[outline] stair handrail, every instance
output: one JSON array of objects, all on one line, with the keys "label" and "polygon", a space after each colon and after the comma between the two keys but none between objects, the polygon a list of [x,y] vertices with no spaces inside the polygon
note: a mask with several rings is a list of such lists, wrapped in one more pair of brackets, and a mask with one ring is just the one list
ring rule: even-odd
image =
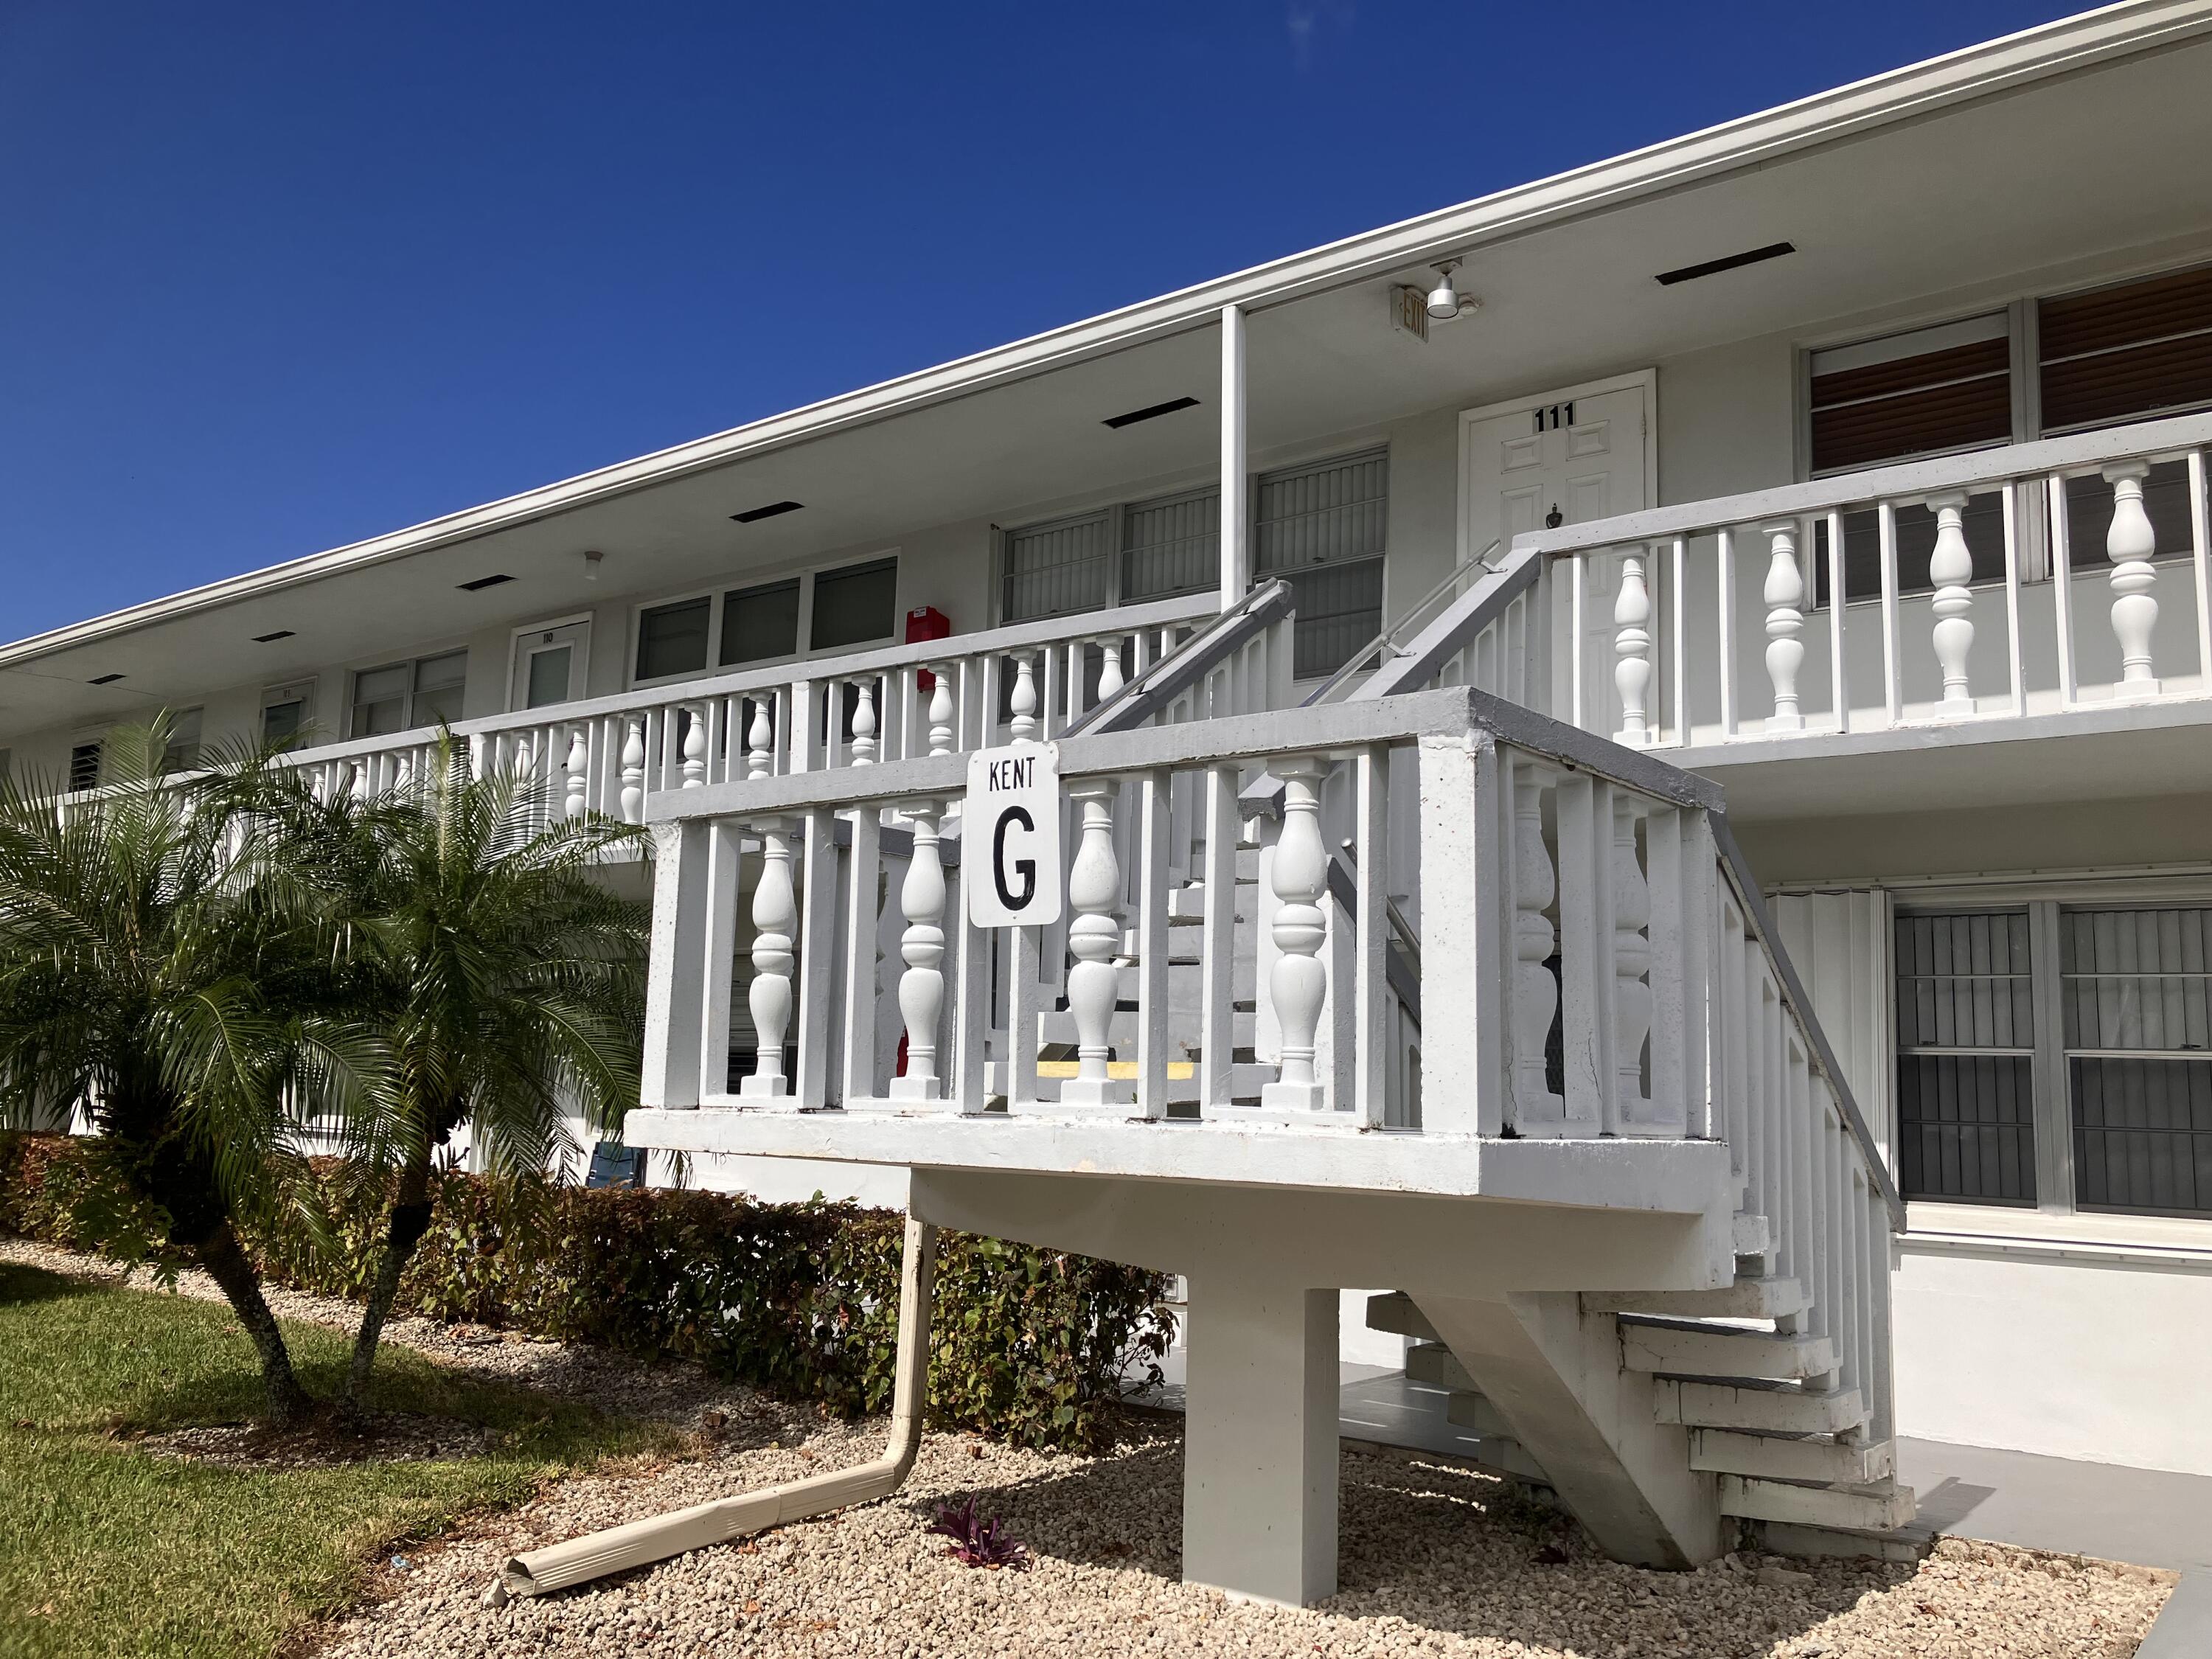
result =
[{"label": "stair handrail", "polygon": [[1492,559],[1504,544],[1502,538],[1495,538],[1480,555],[1455,565],[1447,574],[1348,659],[1323,684],[1302,700],[1300,707],[1312,707],[1327,702],[1340,686],[1358,675],[1370,659],[1382,657],[1377,667],[1406,653],[1397,643],[1398,637],[1435,602],[1462,581],[1471,572],[1494,573],[1498,568]]},{"label": "stair handrail", "polygon": [[1480,564],[1483,573],[1463,595],[1437,615],[1411,641],[1352,691],[1347,700],[1370,700],[1425,689],[1448,661],[1489,627],[1503,619],[1508,605],[1540,580],[1546,561],[1542,556],[1518,544],[1497,564]]},{"label": "stair handrail", "polygon": [[1826,1077],[1845,1127],[1858,1144],[1871,1179],[1883,1200],[1893,1232],[1903,1233],[1906,1225],[1905,1206],[1885,1158],[1862,1113],[1840,1062],[1812,1007],[1811,999],[1793,963],[1768,911],[1763,892],[1723,810],[1708,806],[1706,815],[1717,853],[1751,929],[1755,932],[1811,1054],[1814,1068]]},{"label": "stair handrail", "polygon": [[1268,627],[1291,617],[1295,602],[1288,582],[1277,579],[1251,591],[1237,604],[1211,620],[1179,647],[1165,654],[1059,732],[1060,738],[1127,731],[1143,725]]}]

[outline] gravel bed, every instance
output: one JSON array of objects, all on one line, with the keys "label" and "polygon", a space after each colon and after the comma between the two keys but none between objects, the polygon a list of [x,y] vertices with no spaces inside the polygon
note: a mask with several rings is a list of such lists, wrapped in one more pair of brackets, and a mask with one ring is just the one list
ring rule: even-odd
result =
[{"label": "gravel bed", "polygon": [[[890,1499],[545,1598],[507,1600],[490,1587],[507,1555],[579,1533],[871,1457],[881,1448],[883,1425],[833,1423],[681,1365],[646,1368],[613,1356],[410,1321],[395,1322],[392,1338],[470,1370],[502,1376],[694,1429],[700,1455],[558,1482],[534,1501],[392,1558],[374,1575],[365,1602],[286,1647],[322,1659],[493,1659],[496,1656],[988,1656],[990,1659],[1116,1655],[1342,1656],[1455,1655],[1492,1659],[2120,1659],[2133,1654],[2174,1582],[2168,1573],[1947,1538],[1917,1567],[1732,1556],[1690,1574],[1647,1572],[1603,1560],[1570,1520],[1528,1504],[1511,1484],[1426,1455],[1347,1443],[1343,1458],[1340,1594],[1317,1609],[1243,1604],[1180,1583],[1180,1425],[1133,1413],[1130,1443],[1099,1459],[1017,1451],[963,1436],[931,1435],[908,1487]],[[1035,1554],[1024,1573],[963,1567],[927,1528],[935,1502],[975,1493]],[[277,1291],[270,1300],[285,1316],[350,1325],[347,1304]],[[79,1273],[101,1269],[75,1254],[0,1240],[0,1256]],[[212,1296],[213,1285],[188,1273],[185,1292]]]}]

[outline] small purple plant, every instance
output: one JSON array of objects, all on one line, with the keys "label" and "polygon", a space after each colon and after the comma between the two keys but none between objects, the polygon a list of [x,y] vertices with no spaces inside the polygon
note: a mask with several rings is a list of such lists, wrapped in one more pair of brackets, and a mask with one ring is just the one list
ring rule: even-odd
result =
[{"label": "small purple plant", "polygon": [[1031,1556],[1026,1546],[1009,1536],[1000,1516],[982,1517],[979,1513],[980,1496],[971,1494],[962,1504],[943,1502],[935,1506],[930,1532],[954,1540],[946,1553],[970,1567],[1026,1571],[1031,1565]]}]

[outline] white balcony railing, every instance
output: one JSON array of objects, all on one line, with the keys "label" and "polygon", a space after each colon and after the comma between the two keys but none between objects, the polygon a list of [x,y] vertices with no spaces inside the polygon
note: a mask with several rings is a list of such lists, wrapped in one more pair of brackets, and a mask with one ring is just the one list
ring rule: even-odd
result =
[{"label": "white balcony railing", "polygon": [[[455,724],[476,765],[526,768],[538,775],[548,816],[598,811],[639,823],[647,795],[761,775],[781,775],[969,750],[1025,735],[1048,740],[1170,652],[1218,614],[1218,597],[1209,593],[753,670]],[[403,785],[434,753],[436,733],[417,730],[302,750],[296,757],[319,790],[379,792]],[[1288,638],[1263,633],[1228,672],[1211,676],[1183,693],[1168,720],[1264,705],[1287,678]]]},{"label": "white balcony railing", "polygon": [[[1637,746],[1672,746],[2029,716],[2123,703],[2201,697],[2212,689],[2212,550],[2208,544],[2205,450],[2212,446],[2212,415],[2196,415],[1905,465],[1524,534],[1514,548],[1546,556],[1560,672],[1551,679],[1554,709],[1577,726]],[[1900,514],[1932,536],[1924,554],[1901,547]],[[1855,543],[1873,554],[1873,580],[1846,570]]]}]

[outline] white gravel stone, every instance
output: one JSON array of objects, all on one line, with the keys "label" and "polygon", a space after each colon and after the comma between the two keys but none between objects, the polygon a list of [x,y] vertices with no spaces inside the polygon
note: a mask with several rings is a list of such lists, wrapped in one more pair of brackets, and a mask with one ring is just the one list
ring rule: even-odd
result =
[{"label": "white gravel stone", "polygon": [[[407,1546],[408,1571],[379,1571],[363,1604],[308,1635],[300,1650],[324,1659],[581,1659],[581,1656],[1042,1659],[1130,1656],[1361,1659],[1450,1654],[1484,1659],[2128,1659],[2171,1590],[2172,1574],[1947,1538],[1917,1566],[1728,1557],[1689,1574],[1650,1572],[1605,1561],[1567,1517],[1530,1504],[1512,1485],[1431,1456],[1348,1443],[1343,1461],[1340,1593],[1315,1609],[1260,1607],[1180,1583],[1180,1425],[1132,1414],[1132,1443],[1103,1458],[1024,1453],[960,1435],[930,1435],[908,1486],[890,1499],[548,1597],[501,1600],[487,1589],[508,1555],[577,1534],[873,1456],[884,1426],[836,1423],[683,1366],[642,1367],[614,1356],[536,1342],[482,1343],[425,1321],[395,1322],[393,1338],[477,1374],[502,1376],[697,1429],[696,1458],[643,1461],[559,1483],[520,1510],[478,1520],[445,1540]],[[975,1571],[953,1561],[927,1528],[934,1503],[975,1492],[1036,1555],[1029,1572]],[[270,1299],[284,1316],[349,1325],[347,1304],[279,1291]],[[0,1256],[83,1273],[87,1258],[0,1240]]]}]

